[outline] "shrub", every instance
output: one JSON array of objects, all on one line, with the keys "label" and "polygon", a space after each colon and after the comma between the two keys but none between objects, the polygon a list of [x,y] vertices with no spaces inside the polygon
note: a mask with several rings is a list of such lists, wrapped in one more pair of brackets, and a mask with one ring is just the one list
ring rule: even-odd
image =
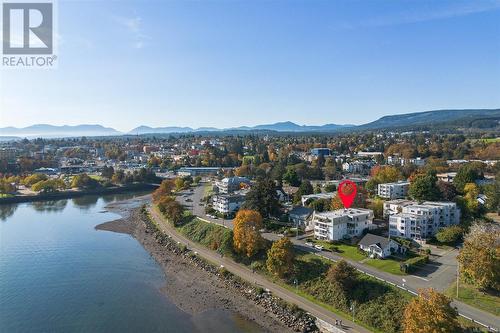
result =
[{"label": "shrub", "polygon": [[454,244],[461,239],[463,234],[463,230],[460,226],[454,225],[455,226],[451,226],[443,228],[438,231],[435,236],[436,240],[442,243],[450,244]]},{"label": "shrub", "polygon": [[400,268],[402,272],[409,273],[413,272],[419,267],[417,266],[422,266],[429,262],[429,257],[430,256],[427,255],[423,256],[419,256],[412,258],[409,259],[402,263],[401,262]]}]

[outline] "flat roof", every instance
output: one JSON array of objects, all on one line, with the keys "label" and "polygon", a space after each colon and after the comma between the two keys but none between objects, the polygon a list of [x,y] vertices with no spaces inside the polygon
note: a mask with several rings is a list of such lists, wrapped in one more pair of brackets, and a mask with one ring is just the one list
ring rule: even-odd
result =
[{"label": "flat roof", "polygon": [[347,216],[356,216],[370,214],[372,211],[368,209],[358,208],[351,208],[347,209],[342,209],[317,213],[314,214],[317,216],[329,218],[333,218]]}]

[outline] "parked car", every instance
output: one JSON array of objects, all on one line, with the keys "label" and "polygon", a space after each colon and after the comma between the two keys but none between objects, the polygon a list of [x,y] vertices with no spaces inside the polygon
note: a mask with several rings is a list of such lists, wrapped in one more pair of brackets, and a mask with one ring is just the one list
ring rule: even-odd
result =
[{"label": "parked car", "polygon": [[318,249],[316,250],[322,251],[323,250],[323,246],[319,245],[314,245],[314,248]]},{"label": "parked car", "polygon": [[306,242],[305,245],[312,247],[315,245],[311,242]]}]

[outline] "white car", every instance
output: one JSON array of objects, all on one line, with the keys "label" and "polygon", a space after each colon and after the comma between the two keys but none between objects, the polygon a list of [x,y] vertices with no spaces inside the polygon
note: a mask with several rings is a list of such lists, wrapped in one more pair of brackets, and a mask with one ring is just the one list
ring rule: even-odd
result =
[{"label": "white car", "polygon": [[319,245],[314,245],[314,248],[318,249],[316,250],[322,251],[323,250],[323,246]]},{"label": "white car", "polygon": [[306,242],[305,245],[308,246],[312,247],[315,245],[311,242]]}]

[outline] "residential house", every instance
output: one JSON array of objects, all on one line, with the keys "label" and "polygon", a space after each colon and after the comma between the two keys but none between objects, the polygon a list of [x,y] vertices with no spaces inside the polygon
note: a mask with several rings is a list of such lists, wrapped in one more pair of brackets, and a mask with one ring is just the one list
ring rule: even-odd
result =
[{"label": "residential house", "polygon": [[396,252],[404,252],[405,250],[399,243],[389,238],[368,233],[359,241],[358,245],[360,249],[368,253],[369,257],[374,258],[385,258]]},{"label": "residential house", "polygon": [[298,226],[305,227],[307,223],[308,218],[312,215],[313,211],[312,209],[305,207],[301,206],[297,206],[288,212],[289,220],[293,225]]}]

